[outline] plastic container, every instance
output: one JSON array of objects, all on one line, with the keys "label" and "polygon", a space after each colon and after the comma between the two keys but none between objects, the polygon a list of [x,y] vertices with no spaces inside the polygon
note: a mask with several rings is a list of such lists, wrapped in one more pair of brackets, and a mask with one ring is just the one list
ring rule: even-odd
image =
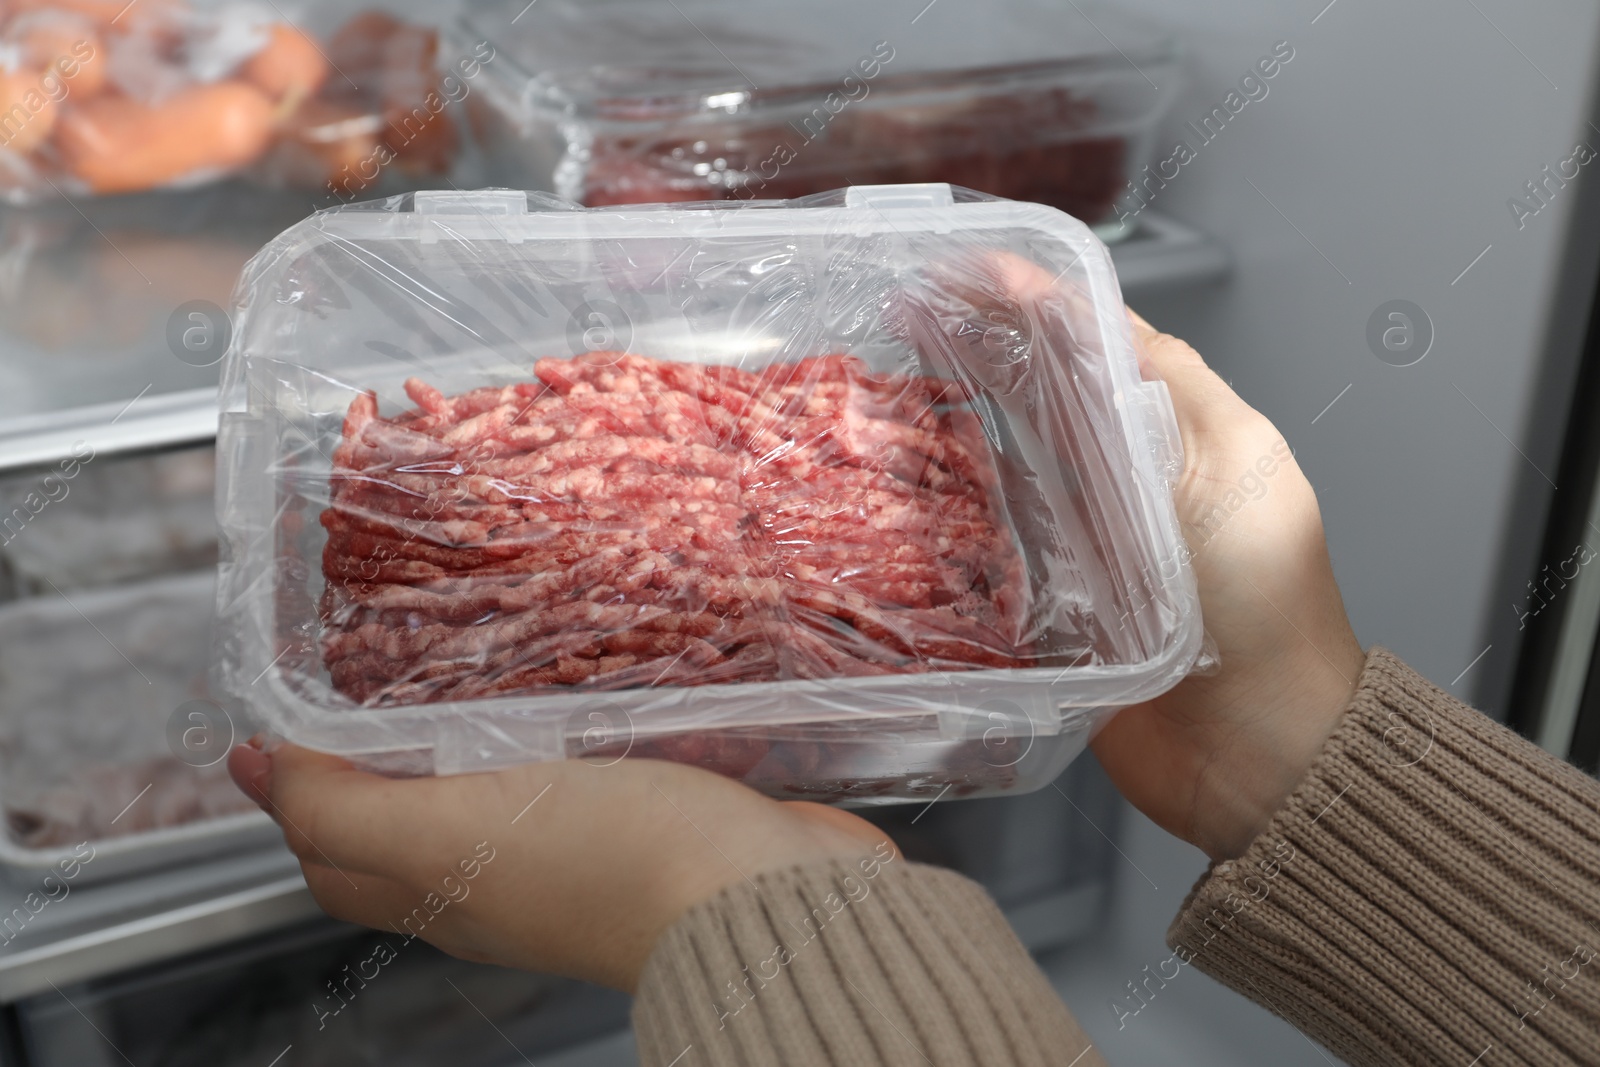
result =
[{"label": "plastic container", "polygon": [[441,69],[436,29],[404,23],[380,11],[362,12],[331,34],[314,34],[269,0],[162,0],[134,5],[102,0],[25,0],[0,15],[0,199],[22,206],[71,195],[109,195],[194,186],[236,173],[348,199],[384,188],[412,187],[420,177],[446,174],[460,138],[453,100],[465,99],[464,84],[448,64]]},{"label": "plastic container", "polygon": [[1180,447],[1164,385],[1142,380],[1108,252],[1086,226],[1058,211],[934,185],[867,187],[796,201],[590,209],[524,192],[423,193],[323,212],[290,229],[250,263],[237,296],[236,334],[225,364],[218,446],[220,683],[286,739],[396,773],[461,773],[531,760],[652,756],[700,763],[771,793],[861,804],[1027,790],[1053,779],[1111,710],[1158,695],[1187,674],[1202,646],[1201,618],[1169,491]]},{"label": "plastic container", "polygon": [[0,589],[4,595],[35,596],[213,568],[216,560],[214,497],[215,450],[208,445],[132,454],[102,456],[85,447],[68,463],[0,476]]},{"label": "plastic container", "polygon": [[[275,826],[231,785],[220,758],[204,768],[178,758],[169,746],[169,723],[188,701],[205,699],[213,574],[203,572],[102,589],[13,601],[0,608],[0,788],[7,824],[0,836],[0,863],[36,879],[87,840],[95,851],[75,879],[85,883],[265,845],[279,838]],[[227,751],[226,736],[213,743],[219,757]]]},{"label": "plastic container", "polygon": [[1168,36],[1119,12],[1032,0],[985,4],[942,4],[923,10],[829,0],[796,6],[631,0],[469,0],[455,34],[462,41],[492,39],[500,52],[470,110],[495,183],[541,188],[589,205],[716,199],[798,197],[848,185],[940,181],[1054,206],[1115,235],[1111,208],[1149,156],[1157,124],[1180,87],[1173,46]]}]

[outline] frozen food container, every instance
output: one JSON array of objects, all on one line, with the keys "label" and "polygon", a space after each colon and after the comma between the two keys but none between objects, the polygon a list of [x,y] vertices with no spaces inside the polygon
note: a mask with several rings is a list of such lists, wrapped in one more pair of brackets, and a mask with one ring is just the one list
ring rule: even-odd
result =
[{"label": "frozen food container", "polygon": [[729,4],[714,0],[664,4],[643,0],[468,0],[455,32],[461,42],[490,39],[498,51],[469,107],[495,183],[542,188],[589,205],[713,199],[798,197],[852,184],[940,181],[1015,199],[1043,202],[1115,233],[1112,206],[1150,154],[1156,124],[1178,91],[1179,74],[1168,35],[1118,12],[1036,0],[969,4],[862,4],[838,0],[782,5]]},{"label": "frozen food container", "polygon": [[[202,719],[186,719],[183,708],[205,698],[214,574],[202,572],[95,590],[17,600],[0,607],[0,795],[7,823],[0,840],[0,863],[37,880],[69,855],[84,859],[83,841],[92,846],[92,858],[75,869],[74,882],[85,883],[271,843],[278,836],[275,826],[233,787],[219,758],[227,751],[229,722],[197,703]],[[173,747],[170,738],[187,730],[216,731],[211,736],[190,735],[188,746]]]},{"label": "frozen food container", "polygon": [[100,455],[85,440],[74,456],[53,465],[0,476],[0,595],[41,595],[214,567],[217,553],[214,502],[214,448],[208,445],[127,455]]},{"label": "frozen food container", "polygon": [[455,69],[441,68],[437,29],[405,23],[381,11],[363,11],[334,31],[321,33],[289,18],[278,4],[251,0],[174,0],[139,5],[100,0],[64,4],[26,0],[0,15],[0,198],[20,205],[52,200],[62,195],[108,195],[201,184],[234,173],[348,198],[403,173],[409,180],[446,173],[457,146],[462,80]]},{"label": "frozen food container", "polygon": [[1162,693],[1191,669],[1201,644],[1201,619],[1168,488],[1179,446],[1164,385],[1142,380],[1108,252],[1085,225],[1054,209],[931,184],[856,188],[796,201],[585,208],[544,195],[507,191],[425,193],[327,210],[292,228],[251,261],[236,297],[237,330],[225,364],[218,446],[220,683],[287,739],[398,773],[456,773],[545,758],[649,756],[700,763],[777,795],[865,803],[1026,790],[1051,780],[1109,710]]}]

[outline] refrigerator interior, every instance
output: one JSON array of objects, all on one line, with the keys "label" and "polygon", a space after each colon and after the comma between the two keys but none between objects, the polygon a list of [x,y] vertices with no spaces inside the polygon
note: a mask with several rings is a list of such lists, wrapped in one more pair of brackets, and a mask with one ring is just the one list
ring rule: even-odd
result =
[{"label": "refrigerator interior", "polygon": [[[1594,263],[1572,249],[1595,242],[1596,217],[1578,210],[1594,168],[1530,201],[1525,186],[1570,157],[1576,142],[1600,143],[1593,79],[1600,66],[1600,10],[1576,0],[1378,5],[1367,0],[1226,0],[1200,9],[1171,0],[1122,0],[1116,5],[1174,26],[1184,43],[1186,87],[1156,143],[1191,145],[1194,158],[1157,184],[1139,216],[1151,228],[1165,215],[1223,238],[1234,268],[1219,282],[1214,258],[1185,284],[1135,285],[1161,276],[1133,246],[1118,263],[1132,304],[1157,325],[1191,341],[1249,402],[1275,420],[1317,490],[1344,599],[1362,643],[1386,645],[1450,691],[1506,717],[1526,579],[1536,572],[1565,409],[1593,284]],[[361,936],[316,923],[286,855],[269,851],[189,871],[183,895],[153,874],[119,882],[115,896],[82,890],[0,954],[0,998],[9,1003],[0,1063],[118,1063],[92,1025],[112,1026],[151,1055],[134,1062],[266,1063],[293,1044],[282,1064],[342,1062],[314,1028],[313,989],[361,952]],[[1168,956],[1164,930],[1205,859],[1111,797],[1092,762],[1079,762],[1057,792],[886,813],[902,843],[986,877],[1109,1063],[1319,1064],[1333,1060],[1296,1030],[1197,973],[1184,972],[1131,1015],[1130,987]],[[176,222],[149,226],[157,208],[107,204],[77,216],[63,203],[32,216],[0,211],[0,445],[55,434],[62,449],[81,436],[111,454],[130,445],[124,430],[164,395],[206,390],[214,372],[175,359],[165,340],[166,319],[185,300],[217,298],[229,269],[305,207],[296,202],[239,213],[230,186],[161,200]],[[440,1018],[462,1007],[445,979],[490,998],[532,1029],[509,1029],[516,1053],[477,1030],[457,1062],[618,1065],[634,1062],[618,1008],[526,977],[497,984],[466,964],[406,960],[417,973],[394,983],[396,1001],[429,983]],[[179,961],[76,947],[39,970],[25,954],[115,928],[136,939],[155,902],[203,910],[206,927],[157,927]],[[1368,344],[1369,321],[1396,299],[1421,308],[1429,340],[1422,359],[1399,367]],[[960,33],[959,0],[882,4],[884,36]],[[1204,137],[1197,130],[1250,69],[1282,41],[1294,52],[1266,89]],[[56,545],[40,537],[33,556],[5,564],[5,597],[38,593]],[[273,916],[273,932],[241,944],[240,914]],[[182,270],[157,269],[145,285],[131,263],[166,264],[174,239],[182,240]],[[204,418],[189,420],[158,443],[204,439]],[[228,1028],[246,1007],[261,1029]],[[89,405],[92,418],[59,414]],[[1519,216],[1510,199],[1538,206]]]},{"label": "refrigerator interior", "polygon": [[181,1067],[219,1067],[284,1061],[320,1067],[429,1067],[442,1063],[489,1067],[600,1037],[626,1024],[627,998],[618,992],[453,959],[421,941],[318,922],[191,959],[181,965],[61,988],[17,1005],[18,1036],[31,1064],[54,1067],[107,1067],[125,1061]]}]

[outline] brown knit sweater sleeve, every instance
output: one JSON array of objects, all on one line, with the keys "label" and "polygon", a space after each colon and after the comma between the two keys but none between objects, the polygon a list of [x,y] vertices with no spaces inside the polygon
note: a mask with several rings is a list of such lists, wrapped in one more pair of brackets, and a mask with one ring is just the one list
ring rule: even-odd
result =
[{"label": "brown knit sweater sleeve", "polygon": [[1352,706],[1296,793],[1240,859],[1213,865],[1192,891],[1168,935],[1179,957],[1275,1012],[1355,1065],[1600,1064],[1600,783],[1537,748],[1431,685],[1385,650],[1371,652]]},{"label": "brown knit sweater sleeve", "polygon": [[640,1062],[646,1067],[1100,1067],[1105,1065],[983,889],[955,873],[881,857],[804,866],[757,875],[692,908],[658,943],[641,976],[633,1017]]}]

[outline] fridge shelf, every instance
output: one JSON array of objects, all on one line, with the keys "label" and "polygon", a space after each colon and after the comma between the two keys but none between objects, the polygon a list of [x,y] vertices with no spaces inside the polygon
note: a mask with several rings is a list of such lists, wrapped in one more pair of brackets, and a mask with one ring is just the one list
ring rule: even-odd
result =
[{"label": "fridge shelf", "polygon": [[[66,896],[48,904],[0,948],[0,1003],[10,1003],[62,984],[113,973],[206,949],[256,934],[284,928],[321,915],[290,854],[282,846],[107,884],[71,888]],[[39,886],[13,876],[0,881],[6,900],[17,906]]]}]

